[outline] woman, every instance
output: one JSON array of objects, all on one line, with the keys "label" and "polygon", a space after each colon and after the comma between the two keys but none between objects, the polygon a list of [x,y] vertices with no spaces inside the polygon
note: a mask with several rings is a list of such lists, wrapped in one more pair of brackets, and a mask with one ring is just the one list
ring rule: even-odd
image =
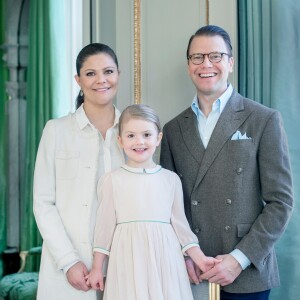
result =
[{"label": "woman", "polygon": [[37,299],[49,300],[72,299],[88,300],[96,299],[96,293],[87,286],[85,278],[91,268],[92,260],[92,242],[97,204],[96,193],[96,184],[101,175],[124,164],[124,153],[117,143],[119,111],[113,106],[113,100],[116,95],[119,77],[119,73],[117,57],[111,48],[104,44],[94,43],[83,48],[78,55],[76,62],[77,74],[75,78],[81,89],[77,101],[77,111],[62,118],[48,121],[44,129],[37,155],[34,178],[34,214],[44,242],[40,269],[38,293]]}]

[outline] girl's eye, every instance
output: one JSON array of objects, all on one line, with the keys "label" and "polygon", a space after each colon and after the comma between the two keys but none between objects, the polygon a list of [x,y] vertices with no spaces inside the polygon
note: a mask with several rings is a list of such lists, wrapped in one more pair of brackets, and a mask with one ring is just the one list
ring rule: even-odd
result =
[{"label": "girl's eye", "polygon": [[135,136],[133,134],[129,134],[128,137],[129,138],[133,138]]},{"label": "girl's eye", "polygon": [[94,76],[96,74],[93,72],[90,72],[86,73],[86,76]]},{"label": "girl's eye", "polygon": [[143,136],[147,137],[151,137],[151,133],[145,133],[145,135]]}]

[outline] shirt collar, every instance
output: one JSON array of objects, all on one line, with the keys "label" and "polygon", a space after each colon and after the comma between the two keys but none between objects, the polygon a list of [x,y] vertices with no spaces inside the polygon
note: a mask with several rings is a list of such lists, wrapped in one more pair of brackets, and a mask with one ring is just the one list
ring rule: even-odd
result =
[{"label": "shirt collar", "polygon": [[122,168],[132,173],[145,174],[154,174],[160,171],[163,168],[159,165],[157,165],[153,168],[143,168],[131,167],[125,164],[125,165],[122,166]]},{"label": "shirt collar", "polygon": [[[84,110],[83,105],[82,103],[81,105],[76,111],[76,119],[78,123],[80,130],[84,129],[85,127],[89,125],[91,128],[95,128],[95,127],[89,120]],[[119,122],[120,113],[118,109],[114,106],[115,112],[115,117],[113,127],[117,126]]]},{"label": "shirt collar", "polygon": [[[232,94],[233,90],[233,88],[231,84],[229,84],[225,92],[217,99],[215,100],[213,105],[219,105],[219,113],[221,114],[225,107]],[[199,107],[198,99],[197,95],[195,95],[192,102],[191,107],[191,108],[197,117],[198,119],[201,113],[202,115],[202,113]]]}]

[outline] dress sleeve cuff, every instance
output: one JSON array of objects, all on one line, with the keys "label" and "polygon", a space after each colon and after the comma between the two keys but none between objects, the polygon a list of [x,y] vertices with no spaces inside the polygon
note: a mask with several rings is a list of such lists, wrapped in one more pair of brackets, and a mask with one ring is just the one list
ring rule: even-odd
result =
[{"label": "dress sleeve cuff", "polygon": [[94,247],[93,250],[93,252],[99,252],[104,254],[108,256],[110,255],[110,251],[109,251],[106,249],[105,249],[98,247]]},{"label": "dress sleeve cuff", "polygon": [[187,256],[186,251],[191,248],[197,246],[195,247],[199,247],[199,244],[197,243],[191,243],[186,245],[182,248],[182,252],[185,256],[186,254]]}]

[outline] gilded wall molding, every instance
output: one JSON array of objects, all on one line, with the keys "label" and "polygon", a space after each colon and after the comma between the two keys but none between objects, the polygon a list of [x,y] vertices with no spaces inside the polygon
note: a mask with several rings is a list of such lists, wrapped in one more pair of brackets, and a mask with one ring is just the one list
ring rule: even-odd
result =
[{"label": "gilded wall molding", "polygon": [[210,6],[209,0],[206,0],[206,25],[209,25],[209,20]]},{"label": "gilded wall molding", "polygon": [[140,104],[141,102],[141,42],[140,38],[141,26],[141,0],[134,0],[134,103],[136,104]]}]

